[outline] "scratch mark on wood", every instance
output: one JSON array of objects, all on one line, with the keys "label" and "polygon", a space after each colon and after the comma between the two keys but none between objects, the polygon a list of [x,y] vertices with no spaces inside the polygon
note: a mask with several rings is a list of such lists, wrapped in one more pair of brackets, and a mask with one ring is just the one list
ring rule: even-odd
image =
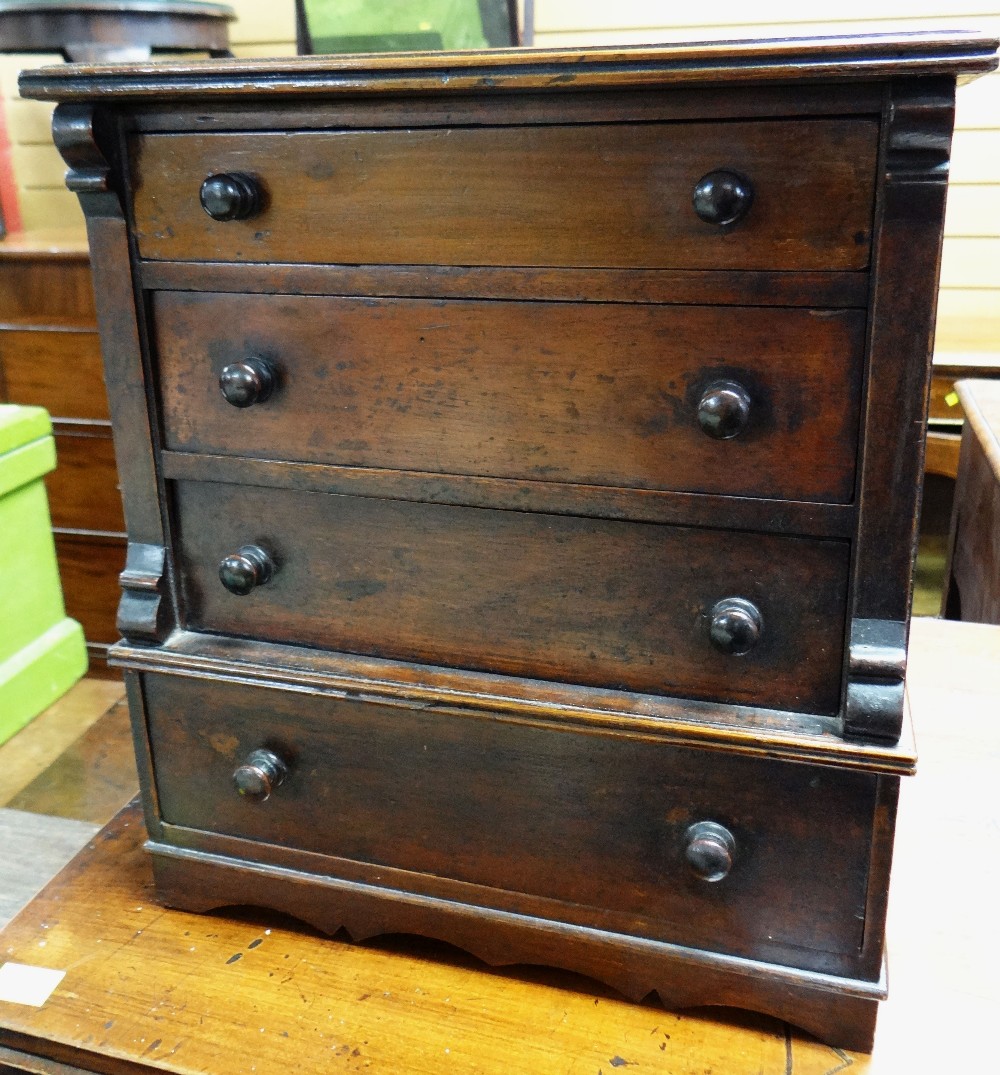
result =
[{"label": "scratch mark on wood", "polygon": [[832,1048],[832,1050],[841,1062],[838,1066],[830,1069],[825,1075],[836,1075],[853,1065],[853,1059],[842,1050],[837,1048]]}]

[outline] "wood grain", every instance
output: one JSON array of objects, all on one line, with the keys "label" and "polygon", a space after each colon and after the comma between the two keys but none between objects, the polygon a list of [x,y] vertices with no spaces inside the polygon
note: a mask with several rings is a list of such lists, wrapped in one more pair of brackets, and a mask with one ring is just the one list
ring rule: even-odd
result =
[{"label": "wood grain", "polygon": [[141,262],[138,270],[144,287],[151,291],[169,290],[255,294],[326,295],[369,297],[401,297],[627,303],[660,303],[678,305],[800,306],[814,308],[865,308],[868,296],[868,272],[816,271],[797,273],[764,271],[517,268],[382,265],[378,266],[240,264],[223,262],[147,261]]},{"label": "wood grain", "polygon": [[53,527],[66,529],[116,532],[124,536],[125,526],[116,468],[113,444],[108,427],[63,425],[55,428],[57,467],[46,478]]},{"label": "wood grain", "polygon": [[138,786],[127,704],[122,699],[111,706],[43,771],[11,798],[8,805],[13,809],[50,816],[75,819],[99,825],[105,824],[138,793]]},{"label": "wood grain", "polygon": [[[831,713],[839,707],[848,544],[649,525],[203,483],[174,484],[179,568],[189,624],[195,628],[361,653],[604,686]],[[708,613],[717,601],[737,594],[756,602],[767,624],[761,645],[742,658],[716,652],[708,640]],[[278,566],[273,581],[246,597],[233,597],[218,581],[219,562],[249,542],[264,546]]]},{"label": "wood grain", "polygon": [[98,338],[95,332],[68,330],[24,330],[0,329],[0,357],[8,398],[20,404],[44,406],[53,418],[108,420],[108,407]]},{"label": "wood grain", "polygon": [[943,73],[971,75],[995,69],[997,40],[982,34],[945,31],[904,34],[752,41],[725,41],[642,47],[637,49],[485,50],[456,53],[387,54],[373,71],[367,57],[347,56],[219,62],[211,66],[174,64],[167,71],[154,65],[83,66],[22,73],[18,84],[24,97],[63,100],[86,99],[99,90],[119,100],[157,99],[168,93],[175,99],[236,99],[249,92],[270,91],[273,96],[325,97],[342,94],[394,95],[403,92],[447,92],[543,89],[554,92],[602,87],[756,82],[777,80],[832,81],[860,74],[871,79],[906,73],[916,76]]},{"label": "wood grain", "polygon": [[[861,119],[674,124],[565,126],[274,134],[144,135],[130,139],[136,234],[143,257],[163,259],[522,266],[592,266],[650,268],[862,269],[868,262],[878,123]],[[703,175],[720,166],[748,175],[755,189],[755,203],[744,221],[731,230],[702,223],[691,207],[692,190]],[[267,208],[249,220],[220,223],[208,217],[197,200],[200,183],[212,174],[235,171],[256,175],[266,192]]]},{"label": "wood grain", "polygon": [[[143,682],[163,822],[518,893],[583,906],[588,912],[552,907],[556,918],[759,958],[784,956],[802,967],[835,972],[844,970],[830,954],[853,956],[861,949],[876,777],[765,761],[752,762],[709,753],[543,729],[408,709],[233,686],[206,687],[198,681],[152,675]],[[715,885],[696,879],[684,862],[685,830],[705,818],[725,824],[737,839],[733,873]],[[266,803],[254,803],[235,794],[231,775],[252,751],[267,744],[286,762],[291,774]],[[415,875],[406,886],[420,892],[429,882]],[[805,908],[821,905],[826,913],[813,916]],[[517,798],[503,794],[510,785],[521,789]]]},{"label": "wood grain", "polygon": [[26,321],[46,324],[65,324],[68,318],[81,328],[94,326],[95,321],[94,295],[87,256],[76,255],[73,259],[44,256],[28,256],[23,254],[11,259],[0,258],[0,321],[13,324]]},{"label": "wood grain", "polygon": [[961,435],[956,432],[944,432],[932,430],[926,434],[924,469],[929,474],[935,474],[954,479],[958,476],[961,439]]},{"label": "wood grain", "polygon": [[[862,422],[859,496],[861,515],[855,554],[855,593],[852,614],[857,619],[881,619],[906,623],[910,611],[931,367],[934,321],[947,184],[947,165],[954,118],[955,85],[948,79],[909,82],[902,79],[893,85],[889,118],[884,130],[883,161],[885,176],[876,204],[873,267],[880,284],[874,289],[869,323],[867,407]],[[884,408],[892,399],[893,421],[885,421]],[[887,721],[882,734],[893,734],[895,721]],[[874,726],[857,731],[880,734]]]},{"label": "wood grain", "polygon": [[[393,469],[802,500],[847,501],[853,497],[864,324],[861,312],[756,309],[351,299],[166,292],[153,301],[166,445],[171,450]],[[721,379],[735,380],[751,394],[750,424],[736,439],[715,441],[698,427],[698,402],[708,386]],[[263,355],[277,372],[279,387],[265,403],[241,410],[227,403],[217,387],[223,367]]]},{"label": "wood grain", "polygon": [[122,683],[112,683],[87,677],[74,684],[66,694],[40,714],[16,735],[0,747],[0,806],[5,806],[42,773],[96,721],[125,696]]},{"label": "wood grain", "polygon": [[645,490],[488,478],[301,463],[230,456],[167,451],[159,455],[164,478],[262,486],[275,488],[480,507],[748,531],[851,539],[856,529],[855,505],[776,500],[657,490]]},{"label": "wood grain", "polygon": [[87,640],[99,643],[115,643],[120,636],[115,624],[120,591],[118,577],[125,563],[125,541],[123,537],[58,531],[55,535],[56,552],[68,615],[81,622]]},{"label": "wood grain", "polygon": [[[422,127],[546,124],[586,121],[637,122],[822,116],[877,115],[882,109],[882,84],[847,82],[820,86],[806,84],[759,86],[752,95],[736,95],[722,86],[654,87],[610,93],[577,88],[570,94],[527,92],[510,95],[453,93],[444,98],[428,95],[346,100],[334,97],[306,102],[276,99],[268,103],[274,130],[407,128]],[[175,97],[166,108],[151,102],[134,115],[136,132],[225,131],[260,129],[260,112],[244,101],[200,102],[201,108]]]},{"label": "wood grain", "polygon": [[840,719],[750,706],[734,706],[676,698],[411,663],[177,629],[158,647],[124,642],[114,648],[115,663],[132,671],[188,675],[342,696],[358,696],[421,708],[438,707],[461,712],[489,712],[498,720],[565,727],[586,734],[605,731],[650,742],[721,750],[738,755],[812,763],[892,776],[913,775],[916,759],[912,730],[907,722],[898,743],[845,740]]},{"label": "wood grain", "polygon": [[4,863],[3,885],[0,889],[0,929],[4,926],[43,888],[45,884],[84,847],[99,828],[96,824],[62,818],[48,817],[16,809],[0,808],[0,843],[3,847]]},{"label": "wood grain", "polygon": [[969,418],[963,431],[950,533],[943,611],[950,618],[1000,624],[1000,473],[1000,382],[966,380],[959,383],[958,390]]}]

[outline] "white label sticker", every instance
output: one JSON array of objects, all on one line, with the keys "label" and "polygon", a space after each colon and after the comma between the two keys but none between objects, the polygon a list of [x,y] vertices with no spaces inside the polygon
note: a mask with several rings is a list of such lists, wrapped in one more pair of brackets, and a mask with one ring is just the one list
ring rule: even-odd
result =
[{"label": "white label sticker", "polygon": [[8,962],[0,966],[0,1001],[42,1007],[65,975],[65,971]]}]

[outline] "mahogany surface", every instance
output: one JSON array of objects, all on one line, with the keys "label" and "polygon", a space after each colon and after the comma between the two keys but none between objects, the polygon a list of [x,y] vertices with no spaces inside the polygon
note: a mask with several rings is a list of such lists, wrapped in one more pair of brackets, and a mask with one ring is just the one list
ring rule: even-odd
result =
[{"label": "mahogany surface", "polygon": [[[839,698],[843,629],[849,544],[759,534],[752,539],[725,531],[664,527],[648,524],[291,491],[207,482],[173,483],[179,580],[187,625],[200,630],[519,675],[816,712],[835,712]],[[766,621],[760,643],[741,659],[716,651],[709,638],[710,610],[719,600],[736,595],[755,602]],[[233,596],[219,582],[220,561],[249,542],[264,548],[276,562],[274,578],[247,596]]]},{"label": "mahogany surface", "polygon": [[942,603],[942,613],[950,618],[1000,624],[1000,381],[965,380],[958,383],[957,390],[967,418],[962,435],[946,572],[946,588]]},{"label": "mahogany surface", "polygon": [[[175,451],[551,482],[846,502],[853,496],[865,315],[855,310],[554,303],[458,302],[156,292],[153,306],[167,449]],[[705,391],[721,379],[738,382],[750,396],[748,423],[732,440],[712,439],[698,424],[698,404]],[[256,354],[274,365],[278,385],[265,402],[242,410],[227,404],[218,386],[222,369]]]},{"label": "mahogany surface", "polygon": [[492,961],[550,964],[596,976],[637,1000],[654,988],[668,1004],[735,1003],[788,1018],[839,1044],[868,1047],[884,986],[882,946],[899,775],[913,768],[903,689],[936,291],[956,80],[996,66],[996,41],[974,35],[922,36],[584,51],[360,57],[113,68],[72,67],[24,75],[24,93],[58,101],[53,131],[87,218],[129,541],[118,620],[159,899],[194,911],[253,901],[357,938],[402,931],[447,940]]},{"label": "mahogany surface", "polygon": [[[130,145],[136,234],[141,256],[152,259],[303,262],[719,269],[859,269],[867,266],[878,127],[869,120],[809,120],[752,123],[465,127],[438,130],[271,134],[143,135]],[[757,193],[739,243],[692,212],[692,189],[722,159],[751,176]],[[219,225],[187,192],[211,174],[257,172],[264,203],[250,218]]]}]

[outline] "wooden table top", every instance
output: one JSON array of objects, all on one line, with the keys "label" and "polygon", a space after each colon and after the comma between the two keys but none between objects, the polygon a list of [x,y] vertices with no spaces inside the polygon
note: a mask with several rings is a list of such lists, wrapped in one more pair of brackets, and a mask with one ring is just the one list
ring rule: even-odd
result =
[{"label": "wooden table top", "polygon": [[530,968],[493,971],[452,948],[415,939],[389,938],[360,946],[319,936],[265,912],[202,916],[164,910],[153,899],[141,817],[134,805],[121,814],[0,935],[0,960],[65,970],[65,976],[42,1007],[0,1002],[0,1071],[26,1053],[49,1060],[16,1070],[72,1072],[282,1073],[292,1064],[299,1072],[467,1073],[610,1075],[620,1069],[676,1074],[770,1075],[980,1070],[993,1049],[1000,948],[992,922],[1000,859],[1000,815],[994,790],[1000,749],[1000,627],[917,619],[913,625],[909,686],[921,757],[921,774],[904,782],[890,912],[890,1000],[882,1007],[874,1054],[869,1058],[832,1049],[770,1018],[732,1011],[665,1012],[655,1001],[634,1005],[582,977]]}]

